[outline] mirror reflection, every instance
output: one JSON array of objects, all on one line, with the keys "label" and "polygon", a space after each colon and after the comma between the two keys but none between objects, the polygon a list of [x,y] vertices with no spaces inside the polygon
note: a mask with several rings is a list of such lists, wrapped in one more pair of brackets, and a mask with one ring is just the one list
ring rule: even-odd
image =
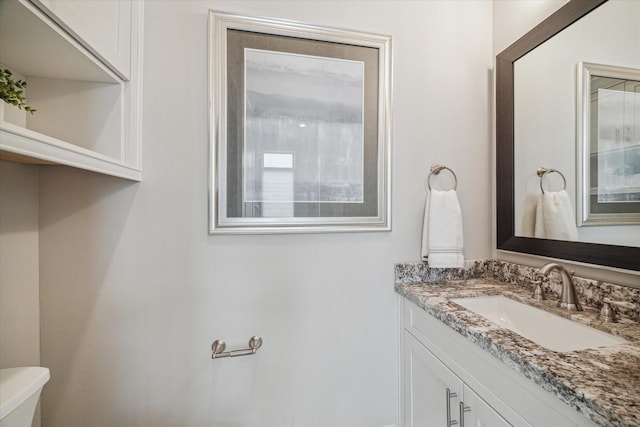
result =
[{"label": "mirror reflection", "polygon": [[[514,64],[514,169],[515,235],[522,237],[531,237],[640,247],[640,112],[637,79],[605,72],[601,70],[640,70],[640,1],[610,0],[519,59]],[[581,105],[585,85],[596,92],[596,98],[590,95],[587,109]],[[597,65],[603,67],[583,82],[585,67]],[[632,81],[621,91],[620,81],[614,83],[615,78]],[[555,171],[551,173],[539,173],[540,168]]]},{"label": "mirror reflection", "polygon": [[578,225],[597,225],[640,224],[640,69],[636,69],[588,63],[582,63],[579,68],[578,82],[579,88],[578,143],[578,186],[579,190],[577,195]]}]

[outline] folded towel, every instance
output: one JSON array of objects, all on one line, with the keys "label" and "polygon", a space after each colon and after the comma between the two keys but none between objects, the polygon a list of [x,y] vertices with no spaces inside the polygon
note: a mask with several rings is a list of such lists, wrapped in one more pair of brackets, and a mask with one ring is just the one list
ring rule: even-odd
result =
[{"label": "folded towel", "polygon": [[432,268],[460,268],[464,266],[463,245],[463,233],[461,211],[456,192],[455,190],[442,191],[438,190],[431,190],[426,197],[422,239],[422,260],[427,261]]},{"label": "folded towel", "polygon": [[546,191],[538,200],[536,211],[535,229],[534,233],[535,237],[560,240],[568,240],[573,241],[578,240],[578,234],[572,207],[568,193],[564,190],[554,192]]}]

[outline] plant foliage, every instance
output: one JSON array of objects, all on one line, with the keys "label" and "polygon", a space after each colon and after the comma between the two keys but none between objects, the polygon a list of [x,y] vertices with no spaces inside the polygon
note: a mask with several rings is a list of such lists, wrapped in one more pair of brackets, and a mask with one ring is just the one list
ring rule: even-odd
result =
[{"label": "plant foliage", "polygon": [[27,86],[27,82],[20,80],[14,80],[11,71],[2,65],[0,65],[0,99],[9,104],[13,105],[30,113],[33,114],[36,110],[32,108],[26,103],[25,90]]}]

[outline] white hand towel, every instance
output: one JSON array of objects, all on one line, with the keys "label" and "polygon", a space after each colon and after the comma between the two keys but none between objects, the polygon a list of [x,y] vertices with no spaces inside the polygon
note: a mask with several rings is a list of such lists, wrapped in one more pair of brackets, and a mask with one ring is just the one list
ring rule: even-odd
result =
[{"label": "white hand towel", "polygon": [[422,241],[422,260],[428,260],[429,267],[436,268],[460,268],[464,267],[463,244],[463,235],[461,211],[456,192],[455,190],[442,191],[438,190],[431,190],[426,197]]},{"label": "white hand towel", "polygon": [[535,227],[534,236],[538,238],[543,238],[561,240],[578,240],[578,234],[574,219],[573,211],[569,197],[565,190],[555,192],[546,192],[539,197],[536,208]]},{"label": "white hand towel", "polygon": [[544,228],[546,232],[546,238],[561,240],[569,240],[574,241],[578,239],[578,234],[572,207],[568,193],[564,190],[554,192],[547,191],[543,194],[542,209],[542,214],[544,222]]},{"label": "white hand towel", "polygon": [[540,194],[540,195],[537,201],[535,217],[534,233],[534,237],[539,238],[547,238],[544,221],[543,208],[543,202],[544,194]]},{"label": "white hand towel", "polygon": [[425,205],[423,219],[422,235],[421,248],[421,257],[422,261],[427,261],[429,252],[428,241],[428,225],[430,197],[430,192],[427,192],[427,195],[425,199]]},{"label": "white hand towel", "polygon": [[522,214],[522,218],[521,229],[523,237],[534,237],[535,229],[535,224],[537,205],[539,198],[537,194],[532,194],[527,194],[523,203]]}]

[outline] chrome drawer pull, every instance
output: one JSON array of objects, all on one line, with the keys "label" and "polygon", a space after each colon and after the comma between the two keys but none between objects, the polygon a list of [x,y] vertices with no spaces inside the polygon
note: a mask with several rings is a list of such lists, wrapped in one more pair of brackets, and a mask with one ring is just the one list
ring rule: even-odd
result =
[{"label": "chrome drawer pull", "polygon": [[459,424],[456,420],[451,420],[451,398],[457,397],[457,394],[455,392],[451,392],[449,388],[446,388],[446,415],[447,423],[446,427],[450,427],[451,426]]},{"label": "chrome drawer pull", "polygon": [[464,402],[460,402],[459,405],[460,426],[460,427],[464,427],[464,413],[467,412],[471,411],[471,408],[467,406],[464,405]]}]

